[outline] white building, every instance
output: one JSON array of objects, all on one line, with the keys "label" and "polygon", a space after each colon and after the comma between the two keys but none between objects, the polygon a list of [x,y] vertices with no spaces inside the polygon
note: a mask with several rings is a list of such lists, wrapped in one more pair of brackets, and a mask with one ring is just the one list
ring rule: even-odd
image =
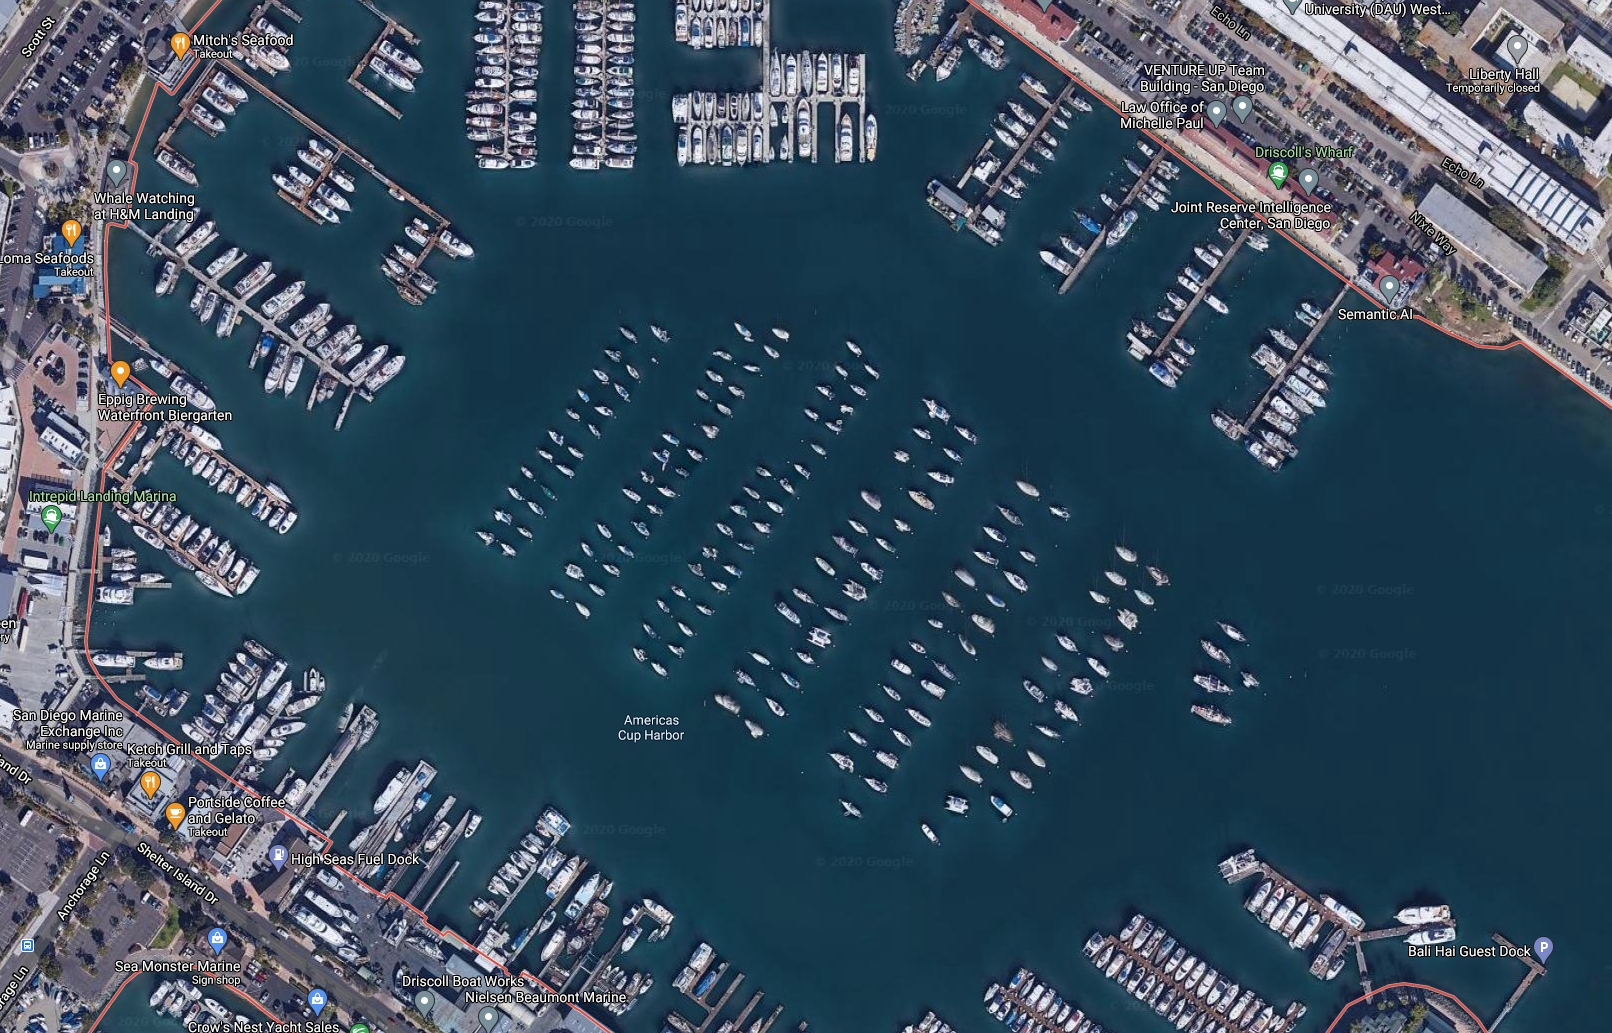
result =
[{"label": "white building", "polygon": [[1309,13],[1303,6],[1293,15],[1281,0],[1260,0],[1253,7],[1276,30],[1313,55],[1318,61],[1443,153],[1486,180],[1488,186],[1576,253],[1589,252],[1605,224],[1602,210],[1463,112],[1441,91],[1436,91],[1332,16]]}]

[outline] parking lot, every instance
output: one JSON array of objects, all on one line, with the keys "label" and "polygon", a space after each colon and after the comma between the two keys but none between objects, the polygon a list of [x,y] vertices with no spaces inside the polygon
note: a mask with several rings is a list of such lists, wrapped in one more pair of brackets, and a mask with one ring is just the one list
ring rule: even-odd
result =
[{"label": "parking lot", "polygon": [[102,107],[117,87],[120,74],[137,58],[145,41],[164,30],[165,0],[78,0],[74,3],[51,3],[26,16],[37,26],[47,15],[57,21],[42,44],[30,51],[34,36],[26,27],[12,39],[0,61],[0,87],[5,90],[5,107],[0,112],[0,122],[14,145],[35,148],[52,145],[70,125],[90,133],[99,129],[107,112]]},{"label": "parking lot", "polygon": [[82,905],[75,916],[73,930],[68,940],[55,944],[62,969],[60,983],[84,999],[95,999],[108,977],[114,962],[127,957],[132,949],[146,945],[165,922],[167,912],[141,902],[142,891],[128,878],[100,887],[92,906],[86,910]]},{"label": "parking lot", "polygon": [[50,888],[57,859],[57,838],[42,815],[34,814],[25,827],[18,818],[23,805],[15,798],[0,805],[0,944],[12,942],[18,931],[30,917],[29,895],[42,895]]}]

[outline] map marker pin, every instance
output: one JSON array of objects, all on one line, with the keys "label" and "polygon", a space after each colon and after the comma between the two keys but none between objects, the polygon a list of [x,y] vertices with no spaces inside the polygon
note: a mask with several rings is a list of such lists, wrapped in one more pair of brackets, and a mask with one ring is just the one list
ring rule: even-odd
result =
[{"label": "map marker pin", "polygon": [[1240,122],[1244,122],[1252,111],[1253,103],[1247,95],[1240,95],[1234,98],[1231,107],[1233,113]]},{"label": "map marker pin", "polygon": [[1206,106],[1205,113],[1206,118],[1216,127],[1220,126],[1228,113],[1228,109],[1224,102],[1217,100],[1211,102]]},{"label": "map marker pin", "polygon": [[169,804],[165,810],[165,815],[171,826],[176,830],[185,818],[186,810],[183,805],[176,802]]},{"label": "map marker pin", "polygon": [[307,1000],[309,1006],[313,1011],[316,1017],[321,1013],[327,1002],[328,998],[326,993],[322,989],[314,988],[308,993]]},{"label": "map marker pin", "polygon": [[1296,15],[1305,0],[1283,0],[1284,4],[1292,14]]},{"label": "map marker pin", "polygon": [[434,1007],[435,994],[428,990],[420,990],[413,996],[413,1006],[423,1015],[428,1016]]},{"label": "map marker pin", "polygon": [[1505,40],[1505,49],[1513,64],[1518,66],[1530,50],[1530,44],[1526,37],[1519,33],[1514,33]]},{"label": "map marker pin", "polygon": [[156,771],[146,770],[139,778],[140,787],[145,791],[149,799],[153,798],[160,787],[161,777]]},{"label": "map marker pin", "polygon": [[288,852],[286,847],[282,845],[276,844],[269,849],[268,856],[270,861],[278,872],[282,870],[288,858]]},{"label": "map marker pin", "polygon": [[1553,951],[1553,943],[1551,939],[1547,937],[1540,937],[1535,941],[1534,948],[1536,954],[1542,962],[1548,960],[1548,958]]},{"label": "map marker pin", "polygon": [[1276,187],[1281,188],[1284,184],[1288,177],[1289,171],[1288,166],[1282,162],[1275,162],[1270,165],[1267,173],[1268,177]]},{"label": "map marker pin", "polygon": [[126,361],[120,360],[111,364],[110,375],[121,391],[131,376],[132,371],[130,365]]},{"label": "map marker pin", "polygon": [[172,49],[179,59],[183,60],[190,49],[192,44],[192,39],[188,33],[180,32],[175,34],[171,37],[170,44]]},{"label": "map marker pin", "polygon": [[1307,194],[1311,194],[1319,181],[1319,174],[1315,169],[1307,167],[1297,172],[1297,178],[1300,188]]},{"label": "map marker pin", "polygon": [[477,1021],[481,1028],[489,1033],[496,1027],[500,1019],[500,1013],[495,1007],[487,1006],[480,1009],[477,1014]]},{"label": "map marker pin", "polygon": [[47,505],[42,510],[40,516],[41,521],[49,532],[53,532],[62,519],[62,513],[59,507],[55,505]]},{"label": "map marker pin", "polygon": [[110,759],[104,754],[98,753],[93,756],[90,761],[90,768],[92,772],[98,780],[103,780],[110,768]]},{"label": "map marker pin", "polygon": [[228,940],[228,936],[225,930],[219,927],[215,927],[208,932],[207,937],[207,941],[209,945],[215,952],[215,956],[220,955]]},{"label": "map marker pin", "polygon": [[61,224],[60,233],[71,249],[82,235],[83,228],[81,223],[73,219],[68,219]]},{"label": "map marker pin", "polygon": [[1389,274],[1383,276],[1377,281],[1376,289],[1391,306],[1401,291],[1402,285],[1398,277]]},{"label": "map marker pin", "polygon": [[119,159],[113,159],[106,164],[106,174],[108,182],[115,187],[120,187],[128,177],[129,167],[125,162]]}]

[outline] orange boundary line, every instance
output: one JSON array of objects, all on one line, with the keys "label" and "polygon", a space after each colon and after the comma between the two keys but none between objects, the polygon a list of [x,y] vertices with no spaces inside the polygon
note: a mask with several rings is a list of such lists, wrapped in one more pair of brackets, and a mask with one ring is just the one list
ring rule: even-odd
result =
[{"label": "orange boundary line", "polygon": [[[1602,396],[1569,372],[1556,360],[1529,341],[1519,338],[1507,344],[1487,345],[1469,340],[1419,315],[1415,314],[1416,320],[1474,348],[1493,351],[1503,351],[1519,345],[1543,360],[1598,402],[1612,410],[1612,401]],[[1059,72],[1069,78],[1117,115],[1124,117],[1123,113],[1105,98],[1031,42],[980,6],[976,0],[967,0],[971,6],[1047,61]],[[1330,273],[1337,277],[1368,302],[1380,309],[1385,307],[1360,291],[1359,287],[1285,232],[1275,227],[1263,213],[1253,212],[1255,216]],[[1152,132],[1143,128],[1139,131],[1235,201],[1243,204],[1246,200],[1206,173]]]},{"label": "orange boundary line", "polygon": [[[263,796],[255,788],[236,782],[226,773],[170,735],[162,728],[119,697],[93,662],[89,644],[89,625],[94,603],[93,593],[88,600],[83,644],[86,663],[108,695],[134,718],[140,720],[169,741],[184,748],[188,754],[226,781],[254,797]],[[334,869],[351,878],[366,892],[396,902],[415,914],[426,928],[440,939],[458,944],[481,957],[507,976],[525,979],[551,994],[557,992],[534,975],[524,970],[517,974],[458,935],[432,926],[426,914],[395,893],[384,893],[370,886],[354,874],[339,866],[331,865]],[[189,77],[203,62],[199,61],[170,89],[156,81],[141,118],[139,127],[130,146],[128,163],[132,170],[129,189],[132,193],[139,169],[134,159],[158,89],[174,97]],[[112,228],[127,228],[125,223],[107,223],[103,241],[102,284],[106,323],[107,359],[111,359],[113,337],[111,327],[109,280],[105,258]],[[298,815],[277,807],[281,814],[310,834],[308,838],[322,840],[328,850],[331,838],[301,819]],[[112,466],[133,435],[135,429],[132,425],[129,431],[107,457],[100,474],[100,488],[105,489],[106,470]],[[215,0],[189,30],[193,34],[224,0]],[[573,1005],[573,1009],[604,1033],[611,1033],[610,1029],[584,1010]],[[102,503],[96,503],[95,535],[98,540],[101,530]],[[101,553],[96,549],[91,568],[92,578],[98,567]],[[93,1033],[105,1013],[104,1009],[86,1033]]]},{"label": "orange boundary line", "polygon": [[[84,1033],[94,1033],[102,1020],[110,1010],[113,1004],[126,986],[139,976],[154,973],[136,972],[128,976],[118,987],[109,999],[106,1006]],[[249,995],[237,988],[224,983],[208,984],[209,987],[219,987],[236,994],[256,1008],[277,1025],[287,1025],[286,1021],[275,1016]]]},{"label": "orange boundary line", "polygon": [[1477,1015],[1458,998],[1452,994],[1429,985],[1411,982],[1396,982],[1372,990],[1351,1001],[1342,1008],[1339,1014],[1327,1028],[1326,1033],[1331,1033],[1349,1010],[1357,1004],[1385,991],[1400,987],[1410,987],[1438,994],[1453,1001],[1476,1022],[1483,1033],[1489,1033],[1488,1028]]}]

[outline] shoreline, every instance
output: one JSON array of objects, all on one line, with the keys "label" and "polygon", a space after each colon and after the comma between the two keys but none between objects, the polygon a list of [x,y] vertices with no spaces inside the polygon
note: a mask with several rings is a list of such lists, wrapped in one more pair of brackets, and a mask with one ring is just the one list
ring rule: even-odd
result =
[{"label": "shoreline", "polygon": [[[997,0],[968,0],[969,4],[1008,30],[1100,100],[1120,119],[1128,117],[1121,110],[1123,103],[1133,99],[1074,55],[1044,36],[1024,17],[1003,7]],[[1193,165],[1198,172],[1242,203],[1249,203],[1251,199],[1230,184],[1234,180],[1242,183],[1245,190],[1258,187],[1241,176],[1233,167],[1181,131],[1136,129],[1141,133]],[[1348,269],[1354,263],[1313,230],[1276,228],[1262,214],[1249,213],[1264,222],[1271,231],[1300,244],[1375,306],[1381,304],[1360,291],[1355,282],[1358,271]]]}]

